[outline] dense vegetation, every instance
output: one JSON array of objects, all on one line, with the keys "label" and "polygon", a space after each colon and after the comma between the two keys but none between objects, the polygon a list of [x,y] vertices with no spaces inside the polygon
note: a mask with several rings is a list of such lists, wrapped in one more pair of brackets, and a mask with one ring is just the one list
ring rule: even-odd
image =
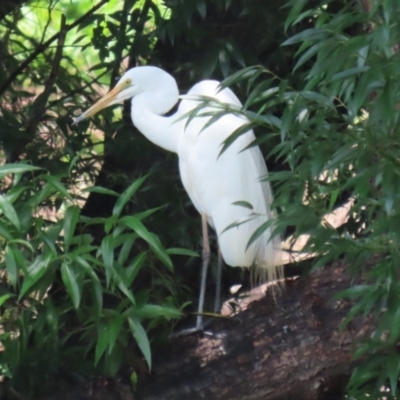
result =
[{"label": "dense vegetation", "polygon": [[[102,94],[126,68],[142,64],[156,64],[174,74],[183,93],[200,78],[212,77],[232,86],[244,103],[243,113],[250,119],[268,163],[275,192],[279,231],[311,236],[304,251],[320,254],[312,263],[315,268],[342,257],[355,276],[363,275],[365,283],[338,295],[355,300],[349,319],[358,314],[375,316],[378,327],[369,341],[358,345],[355,356],[366,360],[353,374],[348,387],[352,398],[378,398],[385,387],[390,391],[384,395],[396,397],[400,367],[397,345],[400,335],[400,284],[398,271],[400,232],[397,224],[400,213],[400,181],[398,133],[400,4],[396,1],[292,0],[285,5],[257,0],[141,0],[81,2],[32,0],[0,5],[0,138],[1,142],[0,247],[0,371],[4,393],[20,393],[27,397],[49,388],[45,385],[56,375],[79,380],[95,371],[114,375],[122,365],[137,366],[143,357],[151,367],[151,348],[166,337],[192,297],[189,286],[197,277],[199,238],[198,218],[179,181],[175,156],[159,150],[140,135],[130,121],[129,106],[106,110],[92,120],[71,128],[73,118]],[[347,223],[336,230],[324,221],[324,216],[351,198],[352,204]]]}]

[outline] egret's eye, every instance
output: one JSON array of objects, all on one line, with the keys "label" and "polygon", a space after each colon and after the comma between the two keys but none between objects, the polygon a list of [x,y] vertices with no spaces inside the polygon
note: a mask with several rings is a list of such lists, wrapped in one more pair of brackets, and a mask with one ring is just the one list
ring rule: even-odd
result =
[{"label": "egret's eye", "polygon": [[125,84],[127,86],[131,86],[132,84],[132,80],[130,79],[126,79]]}]

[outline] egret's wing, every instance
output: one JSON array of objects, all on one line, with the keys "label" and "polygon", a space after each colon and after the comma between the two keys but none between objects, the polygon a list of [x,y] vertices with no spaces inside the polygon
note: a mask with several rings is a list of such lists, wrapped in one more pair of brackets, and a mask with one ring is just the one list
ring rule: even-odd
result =
[{"label": "egret's wing", "polygon": [[[248,122],[245,118],[228,113],[203,130],[210,117],[198,117],[193,119],[185,129],[180,147],[178,150],[182,180],[189,195],[199,212],[207,214],[209,221],[216,229],[221,250],[226,263],[233,266],[249,266],[254,262],[268,268],[276,264],[276,255],[279,239],[270,241],[272,229],[268,229],[246,250],[248,242],[253,234],[263,223],[272,218],[270,207],[272,200],[272,193],[268,182],[260,182],[260,178],[268,175],[266,166],[259,147],[254,147],[243,151],[255,138],[251,129],[232,143],[224,153],[220,155],[222,143],[239,127]],[[219,101],[228,103],[240,107],[240,102],[230,89],[219,91],[218,82],[212,81],[205,81],[195,85],[188,95],[214,96]],[[199,104],[192,100],[182,100],[177,114],[188,112]],[[252,205],[252,210],[232,203],[245,202]],[[225,230],[228,226],[237,223],[241,225]],[[211,111],[210,107],[204,111]]]}]

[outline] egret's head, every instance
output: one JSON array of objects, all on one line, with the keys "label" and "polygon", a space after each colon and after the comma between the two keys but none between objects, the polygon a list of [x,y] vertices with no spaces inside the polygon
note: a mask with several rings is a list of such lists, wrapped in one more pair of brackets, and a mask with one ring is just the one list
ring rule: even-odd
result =
[{"label": "egret's head", "polygon": [[[153,94],[158,96],[178,98],[178,89],[175,81],[173,77],[158,67],[148,66],[142,66],[131,69],[124,74],[113,89],[73,121],[74,125],[85,119],[94,115],[101,110],[107,107],[132,98],[141,93]],[[165,112],[169,109],[168,107]]]}]

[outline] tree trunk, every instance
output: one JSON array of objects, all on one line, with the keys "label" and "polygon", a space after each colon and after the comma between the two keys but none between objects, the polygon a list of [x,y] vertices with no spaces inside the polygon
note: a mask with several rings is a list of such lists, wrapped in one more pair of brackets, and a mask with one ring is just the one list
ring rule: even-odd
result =
[{"label": "tree trunk", "polygon": [[373,327],[372,321],[359,318],[342,330],[341,325],[351,306],[348,301],[331,299],[337,292],[350,286],[350,277],[346,274],[345,267],[338,263],[318,271],[309,277],[288,283],[285,293],[274,300],[272,296],[267,296],[263,299],[252,303],[247,310],[226,321],[216,321],[210,328],[211,335],[192,336],[174,339],[164,353],[158,355],[154,361],[154,369],[146,381],[140,384],[135,399],[150,400],[208,399],[231,400],[239,399],[266,400],[291,399],[304,400],[341,398],[349,374],[354,366],[352,356],[356,341],[365,337]]},{"label": "tree trunk", "polygon": [[165,348],[154,355],[152,373],[140,375],[136,393],[128,394],[124,385],[120,384],[91,386],[91,397],[81,391],[82,397],[76,392],[64,399],[104,398],[106,390],[108,398],[144,400],[217,399],[221,400],[252,399],[275,400],[290,399],[303,400],[342,399],[348,376],[356,364],[352,357],[357,341],[368,336],[374,325],[372,320],[358,317],[346,327],[340,327],[351,306],[350,302],[332,299],[336,293],[354,284],[346,270],[346,266],[337,262],[332,265],[320,270],[305,278],[287,281],[286,291],[275,299],[270,295],[251,303],[247,309],[232,318],[218,319],[208,328],[209,333],[174,338]]}]

